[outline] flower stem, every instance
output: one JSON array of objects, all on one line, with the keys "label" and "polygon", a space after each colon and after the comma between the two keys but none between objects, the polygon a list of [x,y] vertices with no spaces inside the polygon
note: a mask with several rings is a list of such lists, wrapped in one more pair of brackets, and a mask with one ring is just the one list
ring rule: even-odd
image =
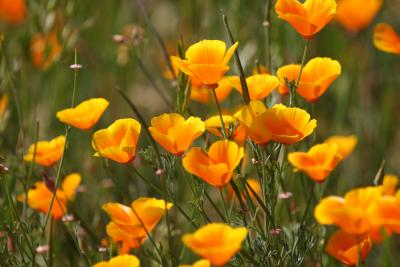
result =
[{"label": "flower stem", "polygon": [[302,73],[304,68],[306,56],[307,56],[308,43],[309,41],[310,40],[306,39],[302,57],[299,74],[297,78],[296,82],[292,88],[289,88],[290,93],[289,104],[291,108],[293,104],[293,99],[295,95],[299,85],[301,78]]},{"label": "flower stem", "polygon": [[[238,50],[236,49],[234,53],[235,62],[240,74],[240,80],[242,89],[243,99],[246,105],[250,103],[250,97],[248,87],[246,82],[246,78],[244,72],[239,56]],[[232,46],[235,42],[227,20],[227,16],[224,14],[222,15],[223,19],[224,25],[229,37]]]},{"label": "flower stem", "polygon": [[213,89],[211,90],[215,101],[215,103],[217,107],[218,112],[221,123],[222,133],[224,139],[227,139],[227,135],[223,118],[222,113],[218,99],[216,94],[215,89]]}]

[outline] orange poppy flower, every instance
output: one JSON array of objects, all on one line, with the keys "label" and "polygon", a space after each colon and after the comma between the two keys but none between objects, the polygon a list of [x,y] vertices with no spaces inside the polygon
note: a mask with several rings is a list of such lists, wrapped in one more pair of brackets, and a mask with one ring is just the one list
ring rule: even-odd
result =
[{"label": "orange poppy flower", "polygon": [[53,31],[46,34],[42,34],[38,33],[32,37],[30,45],[31,56],[33,64],[38,68],[44,70],[48,69],[59,57],[62,51],[62,46],[59,40],[57,31]]},{"label": "orange poppy flower", "polygon": [[[56,190],[56,195],[54,199],[53,205],[50,213],[55,220],[59,220],[62,216],[68,212],[66,207],[68,202],[73,199],[77,188],[81,181],[81,176],[76,173],[72,173],[64,178],[61,188]],[[33,188],[28,190],[27,197],[23,194],[18,196],[18,201],[23,201],[27,200],[28,205],[32,208],[42,213],[47,214],[50,207],[53,196],[52,189],[49,189],[45,183],[46,182],[36,182]]]},{"label": "orange poppy flower", "polygon": [[191,265],[179,265],[179,267],[210,267],[211,265],[210,266],[210,261],[205,259],[202,259],[197,261]]},{"label": "orange poppy flower", "polygon": [[65,136],[59,136],[49,141],[40,141],[35,144],[33,144],[29,147],[28,152],[24,157],[24,161],[32,161],[34,160],[36,164],[47,167],[54,165],[58,161],[60,160],[63,154],[65,142]]},{"label": "orange poppy flower", "polygon": [[389,25],[385,23],[380,23],[375,27],[374,36],[374,43],[375,47],[382,51],[390,53],[392,53],[400,55],[400,37],[393,28]]},{"label": "orange poppy flower", "polygon": [[238,110],[234,115],[247,129],[249,129],[251,125],[255,118],[256,118],[267,110],[267,108],[262,101],[250,101],[249,105],[245,105]]},{"label": "orange poppy flower", "polygon": [[347,30],[351,32],[357,32],[367,27],[372,21],[382,6],[383,0],[337,0],[337,14],[334,18]]},{"label": "orange poppy flower", "polygon": [[226,51],[226,46],[225,42],[218,40],[203,40],[189,47],[185,55],[186,59],[181,59],[177,57],[171,57],[171,59],[181,71],[190,76],[194,76],[204,85],[215,89],[218,83],[229,69],[228,64],[234,52],[238,45],[238,41]]},{"label": "orange poppy flower", "polygon": [[[262,100],[268,96],[269,96],[272,91],[279,86],[279,82],[278,78],[272,75],[268,74],[256,74],[246,78],[246,82],[248,87],[249,92],[250,100]],[[232,81],[234,88],[239,91],[240,94],[242,94],[242,89],[240,79],[237,75]]]},{"label": "orange poppy flower", "polygon": [[75,107],[66,109],[59,111],[56,115],[59,120],[67,124],[83,130],[87,130],[94,126],[98,121],[106,109],[108,107],[109,103],[106,99],[102,98],[92,98],[81,103]]},{"label": "orange poppy flower", "polygon": [[[341,73],[341,66],[338,61],[327,58],[316,57],[318,58],[311,59],[304,67],[297,91],[304,99],[310,102],[315,102],[323,95],[332,83]],[[297,81],[300,70],[300,65],[292,65],[294,64],[282,67],[278,70],[277,74],[281,82],[280,86],[278,90],[281,94],[285,94],[289,93],[289,89],[287,88],[286,81]]]},{"label": "orange poppy flower", "polygon": [[[247,131],[245,126],[241,124],[240,123],[236,118],[230,115],[222,115],[225,126],[225,129],[226,133],[230,134],[230,139],[238,143],[239,144],[243,144],[245,141],[247,137]],[[222,137],[221,131],[222,129],[220,117],[217,115],[218,116],[213,116],[206,120],[205,122],[206,130],[219,137]],[[234,130],[230,132],[230,125],[232,126]]]},{"label": "orange poppy flower", "polygon": [[242,244],[248,233],[247,228],[243,227],[233,228],[228,225],[221,223],[210,223],[200,228],[195,232],[191,234],[185,234],[182,239],[184,244],[192,250],[196,254],[210,261],[212,265],[221,266],[227,263],[240,249]]},{"label": "orange poppy flower", "polygon": [[112,238],[115,243],[121,243],[121,254],[125,254],[129,252],[131,248],[137,248],[146,240],[147,236],[146,231],[150,233],[165,214],[166,210],[172,208],[173,204],[153,198],[140,198],[132,202],[131,207],[116,203],[108,203],[103,206],[103,210],[105,210],[112,220],[107,226],[107,234]]},{"label": "orange poppy flower", "polygon": [[342,230],[352,234],[363,234],[376,227],[377,223],[375,218],[370,215],[375,208],[377,201],[382,195],[378,187],[367,187],[365,188],[360,188],[349,191],[344,198],[333,196],[327,197],[321,200],[319,204],[315,207],[314,215],[317,221],[322,224],[334,224],[340,227]]},{"label": "orange poppy flower", "polygon": [[288,159],[291,164],[295,167],[295,171],[301,171],[305,173],[312,179],[317,182],[324,182],[328,175],[331,173],[342,158],[337,153],[338,149],[337,145],[319,144],[314,146],[307,152],[293,152],[288,154]]},{"label": "orange poppy flower", "polygon": [[205,130],[205,124],[200,118],[194,117],[189,117],[186,121],[180,114],[174,113],[169,114],[164,114],[160,116],[152,118],[151,123],[151,127],[148,128],[153,138],[166,150],[174,155],[179,156],[183,154],[191,145],[195,139],[202,135]]},{"label": "orange poppy flower", "polygon": [[134,160],[135,156],[136,148],[139,136],[141,129],[141,124],[134,119],[130,118],[116,120],[112,125],[111,125],[106,129],[99,130],[94,133],[92,139],[92,146],[96,152],[94,156],[98,157],[102,157],[110,159],[119,163],[128,163]]},{"label": "orange poppy flower", "polygon": [[211,185],[218,187],[223,187],[228,183],[232,177],[234,169],[238,166],[244,154],[244,149],[232,141],[224,140],[222,141],[218,141],[212,144],[207,152],[200,148],[195,147],[190,150],[183,159],[182,163],[186,171],[199,177]]},{"label": "orange poppy flower", "polygon": [[338,231],[333,234],[328,242],[326,249],[327,253],[341,262],[346,265],[350,266],[354,266],[357,264],[359,255],[361,257],[361,261],[365,261],[370,252],[372,247],[372,243],[368,235],[355,235],[347,233],[343,231]]},{"label": "orange poppy flower", "polygon": [[289,94],[289,88],[288,88],[286,83],[289,82],[295,82],[297,81],[301,66],[298,64],[291,64],[280,67],[277,71],[277,76],[280,81],[280,84],[278,88],[278,92],[282,95],[286,95]]},{"label": "orange poppy flower", "polygon": [[317,124],[315,119],[310,120],[310,116],[306,111],[299,108],[291,108],[287,107],[282,104],[276,104],[270,109],[269,109],[257,117],[252,123],[250,129],[250,138],[257,143],[263,144],[271,140],[284,144],[292,144],[302,140],[313,132]]},{"label": "orange poppy flower", "polygon": [[26,17],[26,11],[25,0],[0,0],[0,20],[7,22],[7,23],[16,24],[20,23],[24,21]]},{"label": "orange poppy flower", "polygon": [[278,0],[275,5],[275,9],[278,15],[278,17],[286,21],[300,34],[306,39],[310,39],[314,37],[318,32],[322,30],[329,21],[333,18],[336,13],[336,0],[306,0],[303,4],[297,0]]},{"label": "orange poppy flower", "polygon": [[348,136],[334,136],[330,137],[324,141],[325,144],[332,145],[337,145],[338,151],[338,153],[342,159],[344,159],[350,155],[354,149],[358,141],[357,137],[355,135],[352,135]]},{"label": "orange poppy flower", "polygon": [[138,267],[140,266],[140,262],[138,258],[136,256],[132,255],[122,255],[114,257],[108,261],[103,261],[96,264],[92,267]]},{"label": "orange poppy flower", "polygon": [[[191,99],[200,103],[205,104],[209,102],[212,97],[210,90],[206,87],[201,84],[195,83],[194,84],[194,79],[192,75],[191,84]],[[229,81],[233,78],[230,76],[225,76],[227,77],[223,77],[218,83],[218,87],[215,90],[216,95],[219,102],[223,101],[228,97],[231,92],[233,87],[232,86],[231,81]]]}]

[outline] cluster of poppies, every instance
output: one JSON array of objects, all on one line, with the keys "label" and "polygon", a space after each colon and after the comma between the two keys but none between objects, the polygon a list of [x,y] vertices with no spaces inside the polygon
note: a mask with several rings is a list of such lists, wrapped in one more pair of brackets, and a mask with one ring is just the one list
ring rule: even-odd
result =
[{"label": "cluster of poppies", "polygon": [[[259,68],[249,77],[228,75],[230,59],[237,51],[239,43],[235,42],[228,48],[223,40],[203,40],[188,47],[183,58],[171,56],[172,71],[167,77],[188,76],[191,87],[190,99],[206,104],[213,96],[220,113],[205,120],[194,116],[186,118],[178,113],[168,113],[153,117],[146,130],[152,140],[173,156],[181,159],[184,170],[210,185],[219,189],[224,188],[239,176],[238,167],[248,152],[249,144],[263,147],[273,143],[281,147],[295,144],[314,134],[318,123],[307,111],[299,107],[294,107],[291,100],[288,105],[283,104],[284,96],[294,97],[297,93],[307,102],[316,103],[340,75],[342,70],[339,62],[331,58],[317,57],[306,62],[281,66],[274,75],[264,68]],[[315,209],[315,218],[321,224],[334,224],[342,229],[331,237],[326,248],[327,252],[345,264],[355,265],[359,259],[365,260],[374,242],[381,242],[385,235],[400,232],[400,193],[396,191],[398,180],[396,176],[386,175],[382,185],[351,190],[345,197],[329,197],[322,199]],[[168,200],[149,197],[140,197],[132,202],[130,206],[115,202],[105,203],[102,207],[111,219],[106,228],[107,234],[118,247],[119,256],[96,264],[95,267],[126,266],[139,266],[139,259],[129,253],[143,244],[160,221],[175,205]],[[286,21],[308,42],[312,39],[336,16],[337,21],[350,31],[358,31],[368,25],[381,6],[381,1],[362,1],[368,11],[359,21],[349,20],[348,12],[356,10],[361,1],[343,0],[337,2],[333,0],[308,0],[302,3],[296,0],[277,0],[275,7],[278,17]],[[249,237],[249,229],[245,227],[233,227],[227,224],[210,222],[192,233],[183,235],[182,242],[202,259],[190,266],[222,266],[230,261],[240,250],[245,239]],[[300,171],[316,182],[323,183],[337,165],[351,154],[357,143],[357,136],[331,136],[321,143],[313,145],[307,152],[298,151],[288,153],[287,158],[295,171]],[[120,164],[130,164],[135,158],[143,124],[133,118],[122,118],[115,121],[106,128],[95,131],[91,140],[95,157],[111,160]],[[64,178],[60,188],[50,188],[46,182],[37,182],[33,188],[18,197],[19,201],[26,201],[31,208],[43,213],[49,213],[56,221],[66,215],[68,202],[72,200],[82,180],[80,174],[74,173]],[[82,130],[88,130],[94,127],[110,104],[105,98],[93,98],[55,113],[60,122]],[[23,159],[50,168],[62,159],[68,143],[67,136],[59,136],[49,141],[39,141],[30,146]],[[46,36],[35,36],[32,42],[32,59],[35,65],[45,68],[51,65],[62,49],[54,32]],[[383,51],[400,54],[400,38],[388,24],[377,24],[374,36],[374,45]],[[26,17],[24,1],[12,1],[0,0],[0,19],[13,23],[21,23]],[[233,112],[221,114],[219,103],[227,99],[233,89],[243,96],[244,104]],[[202,147],[193,145],[206,131],[216,136],[217,140]],[[254,195],[262,194],[262,188],[257,180],[244,177]],[[274,92],[279,93],[281,102],[267,107],[264,100]],[[42,55],[50,42],[51,48],[46,58]],[[238,198],[247,198],[243,192]]]}]

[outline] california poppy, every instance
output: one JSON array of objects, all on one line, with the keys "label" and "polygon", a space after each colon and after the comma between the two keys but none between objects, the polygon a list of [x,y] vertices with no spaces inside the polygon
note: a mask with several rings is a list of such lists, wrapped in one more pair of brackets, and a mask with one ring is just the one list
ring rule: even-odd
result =
[{"label": "california poppy", "polygon": [[363,263],[365,261],[370,252],[372,247],[372,243],[368,235],[356,235],[347,233],[343,231],[338,231],[332,235],[328,242],[326,249],[327,253],[341,262],[346,265],[351,266],[355,266],[357,263],[360,255],[360,259]]},{"label": "california poppy", "polygon": [[[272,75],[268,74],[256,74],[246,78],[246,81],[248,88],[250,100],[262,100],[268,96],[269,96],[272,91],[279,86],[279,82],[278,78]],[[233,86],[237,90],[242,94],[242,89],[240,81],[240,78],[236,76],[235,79],[231,79]]]},{"label": "california poppy", "polygon": [[337,154],[338,149],[337,145],[317,144],[310,148],[309,152],[293,152],[288,154],[288,158],[289,162],[293,165],[296,170],[306,173],[310,178],[317,182],[323,182],[327,177],[334,169],[338,163],[342,158]]},{"label": "california poppy", "polygon": [[257,143],[264,144],[271,140],[284,144],[292,144],[302,140],[313,132],[317,124],[315,119],[310,120],[310,116],[306,111],[299,108],[291,108],[287,107],[282,104],[276,104],[270,109],[269,109],[255,118],[250,127],[250,138]]},{"label": "california poppy", "polygon": [[35,144],[33,144],[29,147],[28,152],[24,157],[24,161],[34,161],[38,164],[46,167],[50,167],[60,160],[64,152],[65,138],[64,136],[59,136],[49,141],[40,141]]},{"label": "california poppy", "polygon": [[351,32],[357,32],[369,26],[372,21],[382,6],[383,0],[337,0],[337,14],[335,18],[345,29]]},{"label": "california poppy", "polygon": [[[230,139],[238,143],[239,144],[243,144],[245,141],[247,137],[247,132],[246,127],[239,122],[236,118],[230,115],[222,115],[225,126],[225,130],[229,135],[230,133]],[[222,127],[220,117],[217,115],[209,118],[205,121],[206,129],[213,134],[217,136],[222,137],[221,130],[222,132]]]},{"label": "california poppy", "polygon": [[192,144],[195,139],[202,135],[205,130],[205,124],[200,118],[194,117],[189,117],[186,121],[180,114],[174,113],[169,114],[164,114],[160,116],[152,118],[151,123],[151,127],[148,128],[153,138],[166,150],[174,155],[179,156],[183,154]]},{"label": "california poppy", "polygon": [[[67,203],[72,200],[75,194],[76,190],[79,185],[81,181],[81,176],[76,173],[72,173],[64,178],[61,188],[56,190],[56,194],[53,203],[52,207],[51,212],[52,217],[56,220],[60,219],[63,215],[67,213]],[[21,194],[18,198],[19,201],[23,201],[27,200],[28,205],[32,208],[37,210],[42,213],[47,214],[51,204],[53,196],[53,189],[48,187],[45,182],[39,181],[41,182],[36,182],[34,187],[28,190],[27,196]]]},{"label": "california poppy", "polygon": [[[304,66],[297,90],[298,94],[302,96],[306,100],[310,102],[315,102],[323,95],[332,83],[341,73],[341,66],[338,61],[327,58],[316,57],[312,59]],[[300,70],[300,65],[287,65],[278,70],[277,74],[281,81],[281,84],[278,90],[282,94],[287,94],[289,91],[285,82],[297,82],[298,77]]]},{"label": "california poppy", "polygon": [[376,187],[367,187],[365,188],[360,188],[349,191],[344,198],[332,196],[322,199],[315,209],[314,214],[317,221],[322,224],[335,224],[345,231],[352,234],[363,234],[376,227],[376,219],[371,216],[371,213],[374,209],[378,199],[381,197],[381,191]]},{"label": "california poppy", "polygon": [[210,223],[200,228],[195,232],[191,234],[185,234],[182,239],[184,244],[188,247],[195,253],[208,260],[214,265],[221,266],[227,263],[240,249],[242,244],[248,233],[247,228],[243,227],[233,228],[228,225],[220,223]]},{"label": "california poppy", "polygon": [[247,129],[249,129],[251,125],[255,118],[256,118],[267,110],[267,108],[262,101],[256,100],[258,101],[252,101],[247,105],[242,106],[234,115]]},{"label": "california poppy", "polygon": [[140,266],[140,262],[138,258],[136,256],[132,255],[120,255],[112,258],[108,261],[103,261],[96,264],[92,267],[138,267]]},{"label": "california poppy", "polygon": [[300,34],[306,39],[312,39],[318,32],[322,30],[329,21],[333,18],[336,13],[336,0],[306,0],[303,4],[297,0],[278,0],[275,5],[275,9],[278,15],[278,17],[286,21]]},{"label": "california poppy", "polygon": [[210,266],[210,261],[205,259],[202,259],[197,261],[191,265],[179,265],[179,267],[210,267],[211,265]]},{"label": "california poppy", "polygon": [[204,40],[190,46],[185,53],[185,59],[181,59],[178,57],[171,57],[171,59],[181,71],[190,76],[194,76],[204,85],[214,89],[217,87],[218,83],[229,69],[228,63],[238,45],[238,42],[236,43],[226,51],[226,46],[225,42],[218,40]]},{"label": "california poppy", "polygon": [[[200,83],[194,83],[194,76],[192,76],[191,81],[191,96],[190,94],[191,99],[200,103],[205,104],[209,102],[212,97],[211,92],[207,87]],[[221,102],[225,100],[229,95],[233,88],[231,82],[232,77],[230,76],[226,76],[221,79],[218,83],[218,85],[215,91],[218,101],[219,102]]]},{"label": "california poppy", "polygon": [[134,201],[133,201],[130,207],[117,203],[108,203],[103,206],[103,210],[105,210],[112,220],[107,226],[107,234],[117,243],[121,243],[121,253],[125,254],[129,252],[130,248],[137,248],[144,242],[147,237],[147,232],[151,232],[165,214],[167,209],[169,210],[173,205],[172,203],[168,203],[163,200],[152,198],[140,198]]},{"label": "california poppy", "polygon": [[278,92],[283,95],[285,95],[289,94],[289,89],[287,85],[288,82],[292,82],[294,83],[297,81],[301,66],[298,64],[291,64],[280,67],[277,71],[277,76],[280,80],[280,84],[278,88]]},{"label": "california poppy", "polygon": [[33,36],[31,40],[30,47],[32,61],[35,66],[40,69],[47,69],[60,57],[62,50],[62,46],[59,40],[58,33],[56,30],[54,30],[45,34],[38,33]]},{"label": "california poppy", "polygon": [[211,185],[218,187],[223,187],[231,180],[234,170],[239,164],[244,154],[244,149],[232,141],[224,140],[222,141],[218,141],[212,144],[207,152],[198,147],[191,148],[191,150],[184,156],[182,163],[185,170],[199,177]]},{"label": "california poppy", "polygon": [[128,163],[134,160],[135,156],[136,148],[139,136],[141,129],[141,125],[135,119],[129,118],[117,120],[111,125],[106,129],[99,130],[94,133],[92,139],[92,148],[96,151],[95,156],[102,157],[110,159],[119,163]]},{"label": "california poppy", "polygon": [[59,120],[67,124],[83,130],[87,130],[94,126],[100,118],[106,109],[108,107],[109,103],[106,99],[102,98],[92,98],[81,103],[75,107],[66,109],[59,111],[56,115]]},{"label": "california poppy", "polygon": [[0,0],[0,20],[7,22],[7,23],[16,24],[20,23],[24,21],[26,17],[26,11],[25,0]]},{"label": "california poppy", "polygon": [[393,28],[389,25],[385,23],[380,23],[375,27],[374,36],[374,45],[380,50],[385,52],[392,53],[400,55],[400,37]]},{"label": "california poppy", "polygon": [[348,136],[332,136],[325,140],[324,143],[326,144],[333,145],[337,145],[338,151],[338,153],[342,159],[344,159],[350,155],[354,149],[358,141],[357,137],[355,135],[352,135]]}]

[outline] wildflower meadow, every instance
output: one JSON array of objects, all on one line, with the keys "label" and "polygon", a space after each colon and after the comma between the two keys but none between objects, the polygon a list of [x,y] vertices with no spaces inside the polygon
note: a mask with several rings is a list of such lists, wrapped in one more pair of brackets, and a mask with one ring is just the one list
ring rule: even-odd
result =
[{"label": "wildflower meadow", "polygon": [[89,267],[133,267],[288,266],[325,267],[336,266],[393,267],[400,266],[400,52],[400,0],[102,0],[0,0],[0,266]]}]

